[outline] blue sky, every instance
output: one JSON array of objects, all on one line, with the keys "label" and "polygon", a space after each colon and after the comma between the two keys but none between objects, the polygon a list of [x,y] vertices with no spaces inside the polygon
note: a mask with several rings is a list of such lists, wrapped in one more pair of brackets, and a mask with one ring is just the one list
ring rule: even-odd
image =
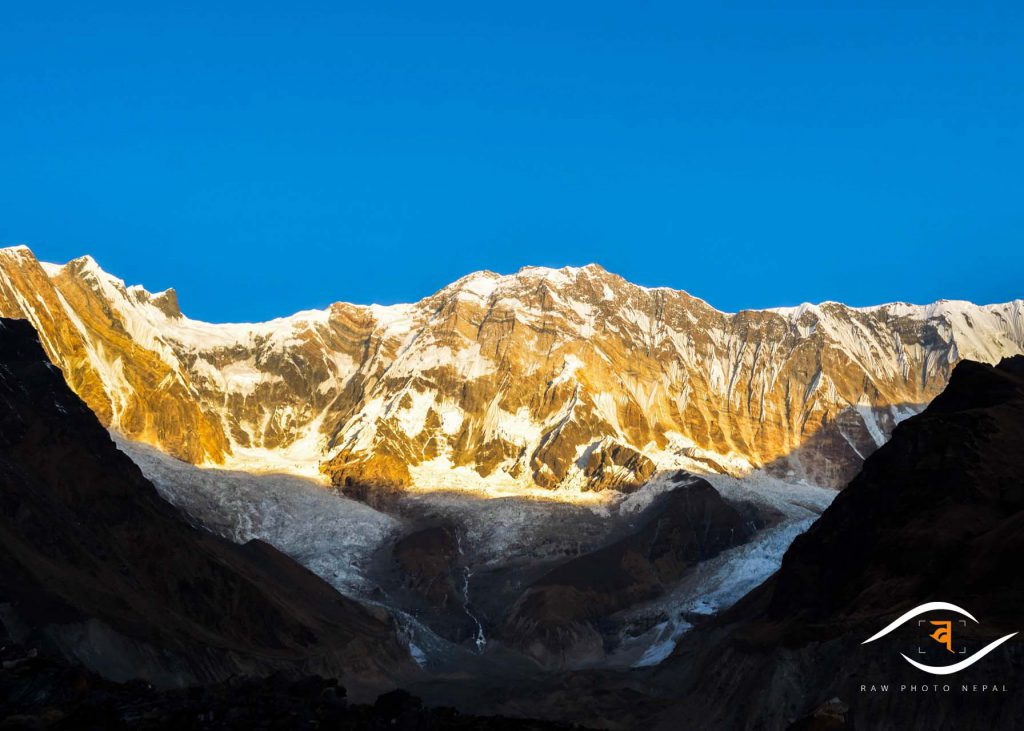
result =
[{"label": "blue sky", "polygon": [[107,270],[154,290],[175,286],[187,315],[219,321],[263,319],[338,300],[387,303],[416,300],[473,269],[511,272],[524,265],[579,265],[593,261],[638,283],[682,288],[726,310],[835,299],[855,304],[961,298],[990,303],[1024,296],[1024,18],[1020,3],[760,5],[665,3],[311,3],[282,3],[7,3],[0,31],[0,243],[28,243],[41,258],[58,261],[91,252]]}]

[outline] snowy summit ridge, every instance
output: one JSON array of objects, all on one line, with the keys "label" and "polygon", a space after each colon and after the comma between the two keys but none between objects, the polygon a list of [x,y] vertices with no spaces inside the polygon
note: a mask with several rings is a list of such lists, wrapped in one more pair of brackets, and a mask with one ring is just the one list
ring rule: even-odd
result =
[{"label": "snowy summit ridge", "polygon": [[62,265],[38,262],[26,246],[0,250],[0,315],[29,319],[73,387],[109,427],[195,464],[225,464],[321,475],[335,483],[417,488],[451,487],[575,496],[591,491],[632,489],[660,471],[680,467],[734,475],[761,467],[781,477],[840,485],[902,418],[914,413],[942,390],[955,363],[964,359],[992,362],[1024,351],[1024,302],[985,306],[945,300],[924,306],[895,303],[859,309],[832,302],[727,314],[680,290],[636,286],[594,264],[556,269],[528,266],[513,274],[474,272],[416,303],[386,306],[338,303],[261,323],[213,324],[190,319],[180,311],[173,288],[156,294],[108,274],[88,255]]}]

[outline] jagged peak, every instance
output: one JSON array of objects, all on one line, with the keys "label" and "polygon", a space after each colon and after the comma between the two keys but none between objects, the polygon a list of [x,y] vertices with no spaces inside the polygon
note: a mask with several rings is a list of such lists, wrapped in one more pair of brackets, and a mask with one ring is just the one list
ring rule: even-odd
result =
[{"label": "jagged peak", "polygon": [[542,280],[558,286],[573,282],[585,268],[569,267],[556,268],[533,266],[524,266],[512,274],[502,274],[489,270],[479,270],[466,275],[440,290],[439,294],[468,294],[483,300],[489,299],[498,289],[518,285],[535,280]]},{"label": "jagged peak", "polygon": [[168,288],[162,292],[154,294],[151,299],[151,303],[166,315],[171,318],[181,318],[182,314],[179,304],[176,290],[172,288]]},{"label": "jagged peak", "polygon": [[482,270],[474,272],[462,277],[440,291],[444,292],[448,291],[455,292],[468,292],[486,300],[494,291],[500,283],[508,277],[489,270]]},{"label": "jagged peak", "polygon": [[18,244],[7,247],[0,247],[0,257],[10,260],[16,259],[23,262],[33,262],[39,265],[48,277],[56,276],[63,269],[65,265],[47,262],[38,260],[33,251],[26,245],[22,244]]},{"label": "jagged peak", "polygon": [[[64,270],[77,274],[91,274],[97,277],[103,277],[112,280],[118,279],[105,271],[91,255],[86,254],[70,260],[63,267]],[[124,281],[118,280],[121,284],[124,288]]]},{"label": "jagged peak", "polygon": [[[581,276],[603,282],[610,299],[618,293],[618,287],[625,287],[632,291],[673,293],[698,303],[721,315],[730,316],[734,314],[720,310],[701,298],[681,289],[664,286],[651,287],[637,284],[606,269],[595,261],[581,266],[548,267],[544,266],[525,266],[511,274],[503,274],[490,270],[481,270],[469,273],[443,288],[437,294],[459,293],[487,300],[499,289],[539,280],[556,289],[574,284]],[[852,306],[833,301],[816,303],[806,302],[793,306],[762,308],[745,308],[740,312],[768,312],[795,321],[810,313],[820,318],[829,314],[825,309],[833,307],[853,312],[873,313],[882,312],[891,316],[929,319],[981,312],[1003,311],[1008,307],[1024,311],[1024,300],[1019,299],[1004,303],[980,305],[963,300],[940,299],[928,304],[913,304],[905,302],[892,302],[868,306]],[[39,261],[28,246],[19,244],[0,248],[0,256],[37,261],[50,278],[66,271],[78,276],[92,275],[99,284],[112,286],[136,301],[154,304],[170,318],[182,317],[176,291],[170,289],[151,294],[140,285],[128,285],[121,279],[105,271],[92,255],[87,254],[75,258],[62,265]],[[419,303],[414,302],[382,306],[349,305],[370,312],[378,319],[404,320]],[[307,310],[271,320],[266,323],[209,323],[254,327],[298,320],[322,320],[329,316],[330,308],[323,310]],[[347,306],[343,301],[334,306]]]},{"label": "jagged peak", "polygon": [[35,258],[34,254],[29,247],[23,244],[18,244],[7,247],[0,248],[0,254],[9,257],[20,257],[27,256],[34,259]]},{"label": "jagged peak", "polygon": [[182,314],[179,305],[176,292],[172,287],[161,292],[150,293],[141,285],[136,285],[127,286],[127,293],[136,303],[152,305],[169,318],[182,318]]},{"label": "jagged peak", "polygon": [[576,283],[581,276],[591,278],[604,279],[624,284],[630,284],[627,280],[608,271],[598,264],[590,263],[583,266],[574,266],[552,267],[527,265],[510,274],[503,274],[488,270],[479,270],[466,275],[440,290],[439,294],[466,293],[487,300],[499,289],[543,282],[556,289]]}]

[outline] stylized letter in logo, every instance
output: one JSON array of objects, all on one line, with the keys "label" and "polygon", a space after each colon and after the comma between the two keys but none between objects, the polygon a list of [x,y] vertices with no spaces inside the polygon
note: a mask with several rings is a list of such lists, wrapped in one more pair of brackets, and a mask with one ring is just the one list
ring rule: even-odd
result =
[{"label": "stylized letter in logo", "polygon": [[952,647],[952,621],[933,621],[929,622],[940,627],[936,631],[929,636],[941,644],[944,644],[949,652],[955,653]]},{"label": "stylized letter in logo", "polygon": [[[998,639],[989,644],[970,657],[948,666],[932,666],[919,663],[901,652],[901,655],[907,662],[921,670],[936,675],[949,675],[969,667],[1010,639],[1019,633],[1015,632]],[[953,604],[945,602],[928,602],[910,610],[876,634],[865,640],[862,644],[870,643],[892,632],[906,622],[922,614],[934,611],[949,611],[958,613],[977,623],[978,621],[967,611]],[[950,652],[954,652],[952,648],[952,621],[930,621],[934,625],[939,625],[939,629],[929,636],[945,646]]]}]

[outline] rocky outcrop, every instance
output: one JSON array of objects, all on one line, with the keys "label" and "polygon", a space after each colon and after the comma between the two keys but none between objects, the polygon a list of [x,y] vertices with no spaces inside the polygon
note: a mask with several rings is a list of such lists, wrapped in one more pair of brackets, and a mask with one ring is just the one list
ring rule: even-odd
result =
[{"label": "rocky outcrop", "polygon": [[450,608],[461,601],[462,570],[457,566],[460,554],[456,529],[448,526],[433,526],[415,531],[400,538],[393,549],[393,554],[406,586],[438,609]]},{"label": "rocky outcrop", "polygon": [[455,525],[441,524],[417,528],[399,538],[391,551],[394,565],[392,596],[400,594],[401,604],[439,635],[453,642],[471,644],[479,639],[480,624],[470,609],[469,585],[471,573],[463,555],[459,530]]},{"label": "rocky outcrop", "polygon": [[323,470],[333,484],[341,488],[346,495],[359,497],[369,489],[376,491],[393,491],[410,486],[411,480],[408,465],[399,458],[387,453],[362,453],[354,454],[349,450],[333,459],[324,466]]},{"label": "rocky outcrop", "polygon": [[640,452],[626,445],[612,442],[600,442],[592,449],[586,459],[586,465],[583,471],[586,481],[585,485],[596,490],[612,489],[623,492],[628,492],[639,488],[653,476],[656,470],[654,462]]},{"label": "rocky outcrop", "polygon": [[730,547],[746,542],[757,526],[748,521],[705,480],[698,479],[659,496],[645,514],[643,524],[634,532],[604,547],[561,564],[528,587],[512,608],[502,632],[506,642],[547,668],[581,667],[600,659],[605,655],[604,640],[596,625],[603,619],[624,608],[658,597],[689,569]]},{"label": "rocky outcrop", "polygon": [[29,319],[39,331],[47,352],[104,424],[191,462],[231,463],[326,474],[339,486],[365,482],[386,487],[458,485],[626,490],[643,482],[650,470],[685,468],[737,473],[761,466],[784,478],[840,486],[901,420],[918,411],[942,390],[954,365],[965,358],[988,362],[1023,352],[1024,302],[979,306],[961,302],[852,308],[836,303],[726,314],[679,290],[640,288],[596,266],[560,269],[526,268],[513,275],[475,273],[412,305],[384,307],[340,304],[264,323],[212,325],[182,316],[173,290],[153,295],[107,274],[88,256],[61,266],[39,263],[28,249],[0,249],[0,314]]},{"label": "rocky outcrop", "polygon": [[388,616],[343,597],[321,579],[260,540],[238,545],[191,526],[173,506],[161,499],[133,462],[116,448],[109,435],[83,401],[70,391],[60,371],[48,361],[33,329],[25,321],[0,319],[0,601],[3,623],[18,641],[39,643],[117,681],[139,677],[161,686],[218,681],[237,674],[320,673],[343,679],[350,688],[360,693],[394,686],[395,680],[416,671]]}]

